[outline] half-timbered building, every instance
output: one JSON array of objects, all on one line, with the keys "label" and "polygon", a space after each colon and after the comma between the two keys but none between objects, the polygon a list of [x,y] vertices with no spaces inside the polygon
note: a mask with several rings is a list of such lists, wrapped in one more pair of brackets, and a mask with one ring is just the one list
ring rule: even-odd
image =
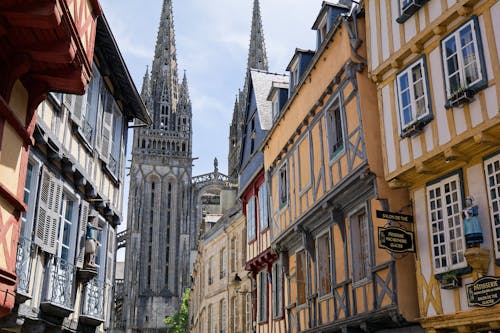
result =
[{"label": "half-timbered building", "polygon": [[[281,105],[280,87],[274,86],[268,98],[277,106],[273,124],[262,145],[266,178],[268,184],[271,251],[276,267],[272,272],[273,281],[283,273],[282,288],[273,289],[271,305],[283,302],[284,309],[277,308],[273,316],[285,318],[285,328],[272,332],[418,332],[419,328],[415,323],[417,308],[413,255],[398,257],[379,247],[378,229],[389,223],[376,217],[376,211],[406,211],[409,199],[403,190],[390,190],[384,180],[380,132],[378,127],[376,86],[369,80],[366,68],[367,49],[365,39],[366,28],[363,12],[355,2],[343,1],[353,6],[324,2],[313,27],[317,34],[317,50],[297,49],[287,69],[290,73],[288,97]],[[249,257],[255,251],[249,247]]]},{"label": "half-timbered building", "polygon": [[82,94],[90,78],[97,17],[102,13],[98,0],[86,1],[78,0],[74,1],[52,0],[41,3],[18,0],[10,0],[0,3],[0,192],[0,317],[7,315],[15,305],[15,291],[17,282],[16,269],[16,252],[22,221],[21,215],[29,209],[23,201],[24,183],[27,171],[29,147],[33,145],[37,106],[47,97],[48,91],[54,90]]},{"label": "half-timbered building", "polygon": [[50,93],[48,99],[37,108],[37,121],[34,127],[34,144],[27,158],[26,178],[23,189],[24,203],[30,208],[21,216],[22,222],[16,265],[18,279],[15,310],[0,323],[3,332],[56,332],[67,331],[90,332],[103,332],[109,328],[113,297],[116,228],[122,221],[125,151],[127,139],[127,124],[135,119],[147,123],[151,120],[131,78],[106,19],[102,16],[97,20],[94,56],[92,60],[91,80],[84,95],[65,94],[58,92]]},{"label": "half-timbered building", "polygon": [[499,330],[500,300],[497,287],[500,274],[500,177],[500,127],[499,108],[500,88],[496,81],[500,76],[500,2],[494,0],[402,1],[367,0],[365,4],[368,25],[369,69],[372,80],[377,83],[384,165],[384,176],[391,188],[408,188],[415,224],[417,253],[416,270],[421,325],[429,332],[469,332]]}]

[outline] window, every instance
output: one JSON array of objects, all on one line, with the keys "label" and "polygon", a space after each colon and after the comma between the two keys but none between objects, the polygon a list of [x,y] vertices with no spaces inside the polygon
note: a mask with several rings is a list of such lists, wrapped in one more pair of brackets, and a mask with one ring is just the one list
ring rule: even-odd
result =
[{"label": "window", "polygon": [[235,237],[234,236],[231,240],[231,259],[230,263],[231,267],[231,272],[236,272],[237,270],[237,258],[238,254],[237,247],[237,241]]},{"label": "window", "polygon": [[279,318],[283,316],[283,286],[282,282],[283,282],[281,263],[278,262],[273,265],[272,278],[272,294],[273,318]]},{"label": "window", "polygon": [[[397,75],[396,79],[398,92],[399,114],[402,132],[403,136],[407,134],[411,134],[415,129],[420,129],[424,124],[430,120],[430,105],[427,90],[428,84],[424,58],[422,57],[402,72]],[[415,124],[422,124],[416,127]]]},{"label": "window", "polygon": [[267,315],[268,313],[268,301],[267,297],[268,293],[267,290],[268,276],[268,272],[265,270],[259,273],[259,286],[258,293],[259,291],[258,298],[258,308],[259,312],[258,314],[259,322],[263,322],[267,321],[268,317]]},{"label": "window", "polygon": [[259,216],[260,230],[261,232],[268,228],[268,219],[267,198],[267,190],[266,185],[264,182],[259,189],[258,191],[259,199]]},{"label": "window", "polygon": [[247,219],[247,225],[248,241],[250,242],[254,240],[256,236],[256,230],[255,209],[255,198],[256,197],[252,196],[247,203],[246,207]]},{"label": "window", "polygon": [[343,148],[343,141],[342,110],[340,102],[337,98],[328,108],[326,112],[327,120],[328,141],[329,145],[329,151],[330,159],[334,158]]},{"label": "window", "polygon": [[495,255],[497,259],[500,259],[500,154],[497,155],[489,159],[484,162],[486,181],[488,192],[490,210],[492,225],[493,236],[495,248]]},{"label": "window", "polygon": [[224,247],[220,252],[220,279],[221,279],[226,276],[227,268],[226,250]]},{"label": "window", "polygon": [[407,20],[425,4],[425,3],[430,0],[399,0],[400,7],[401,11],[401,15],[395,21],[401,24],[405,22]]},{"label": "window", "polygon": [[255,123],[255,115],[251,118],[250,127],[250,153],[253,153],[255,148],[255,140],[256,136]]},{"label": "window", "polygon": [[280,110],[279,109],[279,93],[275,93],[273,98],[272,101],[272,119],[274,120],[278,115]]},{"label": "window", "polygon": [[327,233],[317,239],[317,254],[318,276],[318,289],[320,297],[329,294],[331,291],[331,261],[330,242],[330,238],[329,233]]},{"label": "window", "polygon": [[226,301],[227,300],[223,299],[220,301],[219,322],[220,332],[222,333],[226,333],[226,316],[227,308]]},{"label": "window", "polygon": [[121,113],[116,105],[113,100],[114,105],[113,124],[113,130],[111,146],[111,153],[109,157],[108,165],[111,172],[118,178],[120,175],[120,171],[122,151],[125,148],[122,146],[123,126],[123,118]]},{"label": "window", "polygon": [[445,76],[445,82],[448,99],[454,99],[459,94],[469,90],[477,91],[486,85],[486,77],[482,63],[483,58],[479,33],[479,27],[476,19],[472,19],[455,31],[441,42],[443,61]]},{"label": "window", "polygon": [[211,303],[208,307],[208,333],[212,333],[213,329],[212,324],[212,316],[213,314],[212,309],[212,305]]},{"label": "window", "polygon": [[433,265],[436,273],[441,273],[447,271],[464,267],[467,265],[464,256],[465,242],[461,217],[462,199],[462,194],[459,175],[456,174],[435,183],[427,186],[427,200],[431,237],[433,260]]},{"label": "window", "polygon": [[279,173],[279,179],[278,183],[279,191],[279,207],[282,208],[286,206],[288,202],[288,191],[289,193],[287,174],[287,168],[286,164],[280,168]]},{"label": "window", "polygon": [[211,257],[209,258],[208,267],[208,285],[211,285],[213,282],[213,257]]},{"label": "window", "polygon": [[317,29],[317,33],[318,41],[317,39],[318,44],[317,45],[317,49],[321,45],[325,38],[327,34],[327,22],[328,14],[324,16],[324,17],[320,22]]},{"label": "window", "polygon": [[66,262],[70,262],[71,255],[71,251],[72,229],[74,225],[75,211],[76,202],[66,193],[63,193],[63,199],[61,213],[60,217],[60,221],[57,244],[58,242],[58,256]]},{"label": "window", "polygon": [[252,295],[253,294],[249,293],[245,295],[245,323],[244,327],[246,328],[245,332],[252,332],[252,323],[253,325],[252,318]]},{"label": "window", "polygon": [[28,210],[22,213],[21,236],[27,239],[31,239],[35,209],[37,196],[36,195],[38,187],[40,164],[30,159],[28,162],[25,184],[24,189],[24,203],[28,206]]},{"label": "window", "polygon": [[305,304],[306,300],[306,255],[304,251],[301,251],[296,254],[296,272],[297,294],[297,305]]},{"label": "window", "polygon": [[237,332],[238,324],[238,305],[237,298],[235,295],[231,300],[232,307],[231,305],[232,313],[232,332],[235,333]]},{"label": "window", "polygon": [[367,214],[364,209],[357,212],[350,216],[352,255],[352,260],[353,282],[362,281],[369,278],[370,268],[371,268],[370,255],[370,237]]},{"label": "window", "polygon": [[94,64],[93,71],[93,77],[88,86],[86,93],[83,97],[82,106],[83,104],[81,127],[80,129],[84,138],[91,147],[96,134],[97,117],[99,105],[99,96],[101,81],[101,77],[98,70]]}]

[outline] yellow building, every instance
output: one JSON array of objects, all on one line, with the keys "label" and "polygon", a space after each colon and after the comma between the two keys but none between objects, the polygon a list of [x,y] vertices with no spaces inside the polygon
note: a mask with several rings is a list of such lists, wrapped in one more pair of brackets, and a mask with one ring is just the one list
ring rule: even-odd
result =
[{"label": "yellow building", "polygon": [[7,315],[15,305],[15,291],[17,282],[16,269],[16,252],[21,226],[21,216],[28,208],[23,201],[24,184],[27,168],[29,147],[33,144],[33,138],[36,120],[36,107],[47,97],[48,91],[57,91],[82,94],[90,78],[97,18],[102,13],[98,0],[85,1],[81,0],[72,1],[54,0],[46,1],[41,5],[21,0],[3,1],[0,5],[0,200],[0,317]]},{"label": "yellow building", "polygon": [[500,2],[493,0],[465,0],[389,1],[367,0],[363,3],[367,14],[369,71],[372,79],[377,82],[385,178],[392,188],[408,188],[415,224],[417,254],[416,272],[421,325],[429,332],[467,332],[500,330],[500,310],[498,288],[500,272],[500,127],[499,108],[500,88],[496,81],[500,76]]},{"label": "yellow building", "polygon": [[404,190],[390,190],[384,180],[384,175],[377,105],[376,86],[369,80],[366,68],[367,46],[365,40],[366,27],[363,12],[355,2],[352,7],[324,2],[313,27],[317,34],[318,45],[315,51],[297,49],[287,69],[290,73],[289,95],[284,104],[280,102],[280,86],[276,85],[268,96],[273,104],[274,122],[263,144],[265,173],[270,195],[269,211],[272,250],[279,255],[277,273],[285,276],[282,288],[273,293],[273,303],[284,300],[285,329],[273,332],[417,332],[421,330],[415,322],[418,314],[414,268],[414,255],[397,256],[380,247],[378,232],[390,222],[377,217],[377,211],[407,212],[408,198]]},{"label": "yellow building", "polygon": [[103,332],[109,328],[113,298],[116,228],[122,221],[125,157],[128,123],[137,119],[146,123],[152,122],[131,78],[106,19],[102,16],[97,20],[95,46],[96,51],[92,64],[92,78],[84,95],[53,93],[37,108],[37,121],[34,127],[34,144],[26,158],[27,167],[23,189],[23,199],[29,210],[21,215],[22,222],[16,258],[16,268],[18,280],[15,296],[16,304],[11,314],[0,320],[1,331],[18,332],[87,331]]},{"label": "yellow building", "polygon": [[251,312],[253,308],[251,293],[251,282],[244,268],[245,262],[246,229],[244,216],[239,208],[233,208],[227,212],[208,230],[200,237],[198,254],[194,266],[192,277],[193,283],[190,298],[190,333],[213,333],[217,332],[230,333],[252,332]]}]

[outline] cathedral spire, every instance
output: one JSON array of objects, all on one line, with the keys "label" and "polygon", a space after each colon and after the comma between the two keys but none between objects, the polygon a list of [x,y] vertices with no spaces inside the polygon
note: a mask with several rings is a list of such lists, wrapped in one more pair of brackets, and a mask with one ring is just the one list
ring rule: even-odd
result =
[{"label": "cathedral spire", "polygon": [[186,71],[184,71],[184,73],[181,85],[179,91],[179,98],[177,110],[180,113],[182,113],[190,115],[192,111],[191,101],[190,98],[188,85],[187,80]]},{"label": "cathedral spire", "polygon": [[250,69],[258,69],[268,71],[268,59],[267,59],[262,21],[261,17],[259,0],[254,0],[253,9],[252,25],[251,30],[249,51],[248,58],[247,67],[247,71]]}]

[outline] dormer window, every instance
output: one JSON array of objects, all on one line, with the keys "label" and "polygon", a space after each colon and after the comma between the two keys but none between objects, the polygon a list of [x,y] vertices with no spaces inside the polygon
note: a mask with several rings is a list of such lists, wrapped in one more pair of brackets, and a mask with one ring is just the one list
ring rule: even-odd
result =
[{"label": "dormer window", "polygon": [[298,61],[291,67],[290,74],[290,91],[291,91],[298,85],[299,81],[299,70]]},{"label": "dormer window", "polygon": [[320,45],[321,45],[325,38],[327,34],[327,16],[325,15],[318,27],[318,38],[319,36],[318,45],[318,49]]},{"label": "dormer window", "polygon": [[275,94],[273,99],[272,102],[272,118],[273,120],[278,116],[279,112],[279,101],[278,94]]}]

